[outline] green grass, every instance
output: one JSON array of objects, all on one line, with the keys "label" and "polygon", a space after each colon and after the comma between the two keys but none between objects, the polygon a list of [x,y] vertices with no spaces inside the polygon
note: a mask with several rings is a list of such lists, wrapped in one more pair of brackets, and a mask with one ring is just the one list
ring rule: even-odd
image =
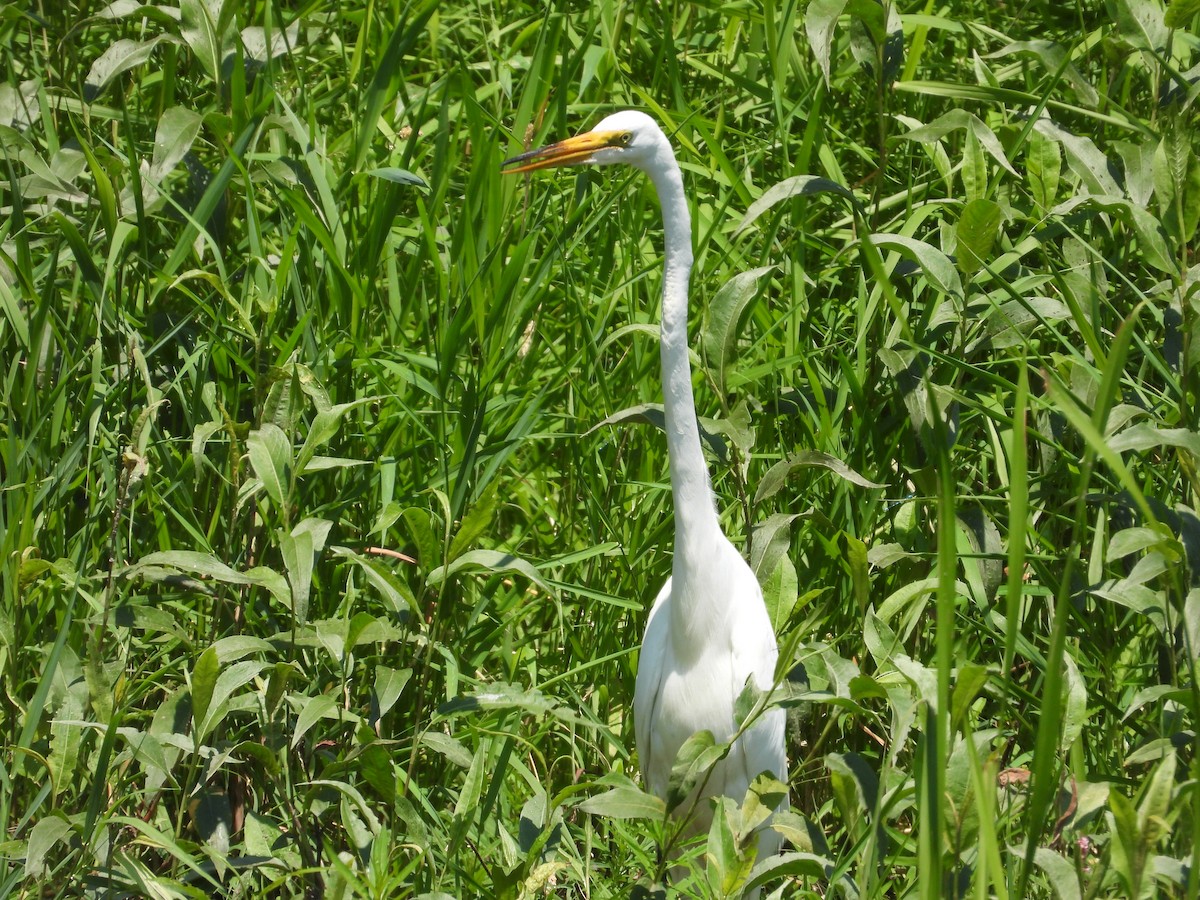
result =
[{"label": "green grass", "polygon": [[[630,105],[651,111],[674,138],[694,206],[696,383],[724,525],[759,573],[793,680],[780,695],[791,711],[789,852],[750,876],[780,897],[1183,897],[1199,893],[1200,437],[1197,98],[1200,9],[1187,0],[1087,4],[667,3],[300,3],[181,0],[181,4],[13,3],[0,10],[0,369],[5,411],[0,420],[0,896],[623,897],[653,888],[670,830],[638,787],[629,708],[645,610],[669,571],[672,528],[664,439],[636,408],[660,401],[656,337],[661,247],[657,201],[642,177],[618,171],[502,179],[502,159]],[[737,896],[752,866],[737,839],[754,802],[726,804],[693,867],[690,896]],[[730,279],[761,268],[732,330],[705,314]]]}]

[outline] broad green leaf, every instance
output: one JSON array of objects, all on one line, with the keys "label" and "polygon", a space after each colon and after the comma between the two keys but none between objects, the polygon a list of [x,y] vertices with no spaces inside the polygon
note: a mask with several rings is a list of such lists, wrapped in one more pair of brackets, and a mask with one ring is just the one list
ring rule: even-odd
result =
[{"label": "broad green leaf", "polygon": [[278,426],[268,423],[261,428],[251,431],[247,439],[247,448],[250,461],[256,475],[262,483],[268,495],[278,508],[283,508],[288,491],[288,471],[291,460],[291,444],[284,432]]},{"label": "broad green leaf", "polygon": [[720,392],[725,393],[726,371],[736,354],[738,324],[745,309],[758,294],[758,285],[762,277],[772,270],[774,266],[765,266],[738,273],[720,288],[708,304],[702,334],[702,343],[708,367]]},{"label": "broad green leaf", "polygon": [[1138,818],[1140,853],[1145,859],[1156,851],[1159,840],[1170,831],[1169,818],[1171,811],[1177,764],[1175,752],[1167,752],[1144,787],[1141,801],[1138,807]]},{"label": "broad green leaf", "polygon": [[332,523],[326,519],[310,517],[301,521],[289,532],[281,530],[277,534],[281,554],[291,589],[292,609],[298,623],[303,624],[307,619],[314,561],[324,548]]},{"label": "broad green leaf", "polygon": [[517,710],[536,716],[549,714],[564,721],[577,721],[578,717],[569,707],[563,706],[537,689],[528,689],[506,682],[494,682],[471,693],[458,696],[438,707],[438,716],[450,717],[482,711],[496,711]]},{"label": "broad green leaf", "polygon": [[917,699],[927,704],[931,711],[936,711],[938,696],[937,673],[918,662],[903,654],[898,654],[893,657],[892,662],[896,667],[912,684],[916,691]]},{"label": "broad green leaf", "polygon": [[138,844],[164,852],[190,871],[192,881],[210,886],[205,890],[218,895],[224,889],[211,872],[203,867],[199,858],[179,843],[171,833],[165,832],[135,816],[112,816],[108,821],[114,826],[128,830],[131,835],[136,832],[138,836],[136,840]]},{"label": "broad green leaf", "polygon": [[222,0],[180,0],[179,7],[181,12],[180,33],[196,58],[204,68],[210,78],[219,83],[221,79],[221,65],[225,56],[222,38],[219,27]]},{"label": "broad green leaf", "polygon": [[296,18],[285,28],[276,27],[269,35],[266,29],[260,26],[249,26],[241,29],[240,36],[247,58],[264,63],[271,59],[287,55],[303,45],[305,36],[301,31],[301,18]]},{"label": "broad green leaf", "polygon": [[1121,721],[1125,722],[1134,715],[1147,704],[1156,702],[1164,698],[1178,702],[1187,702],[1187,689],[1167,684],[1150,685],[1138,691],[1127,704],[1124,709]]},{"label": "broad green leaf", "polygon": [[847,481],[864,488],[881,489],[887,485],[874,482],[866,478],[838,459],[828,454],[817,451],[805,450],[791,455],[772,466],[761,478],[754,499],[754,505],[757,506],[774,496],[786,482],[789,476],[797,469],[815,467],[827,469]]},{"label": "broad green leaf", "polygon": [[1046,210],[1054,206],[1057,199],[1061,175],[1062,157],[1059,143],[1044,136],[1035,130],[1030,133],[1026,148],[1026,175],[1034,201],[1041,209]]},{"label": "broad green leaf", "polygon": [[974,274],[992,259],[992,250],[1003,220],[1003,213],[999,205],[991,200],[980,199],[969,202],[964,207],[956,224],[957,262],[960,271],[969,276]]},{"label": "broad green leaf", "polygon": [[805,28],[809,44],[827,84],[831,83],[831,55],[834,33],[839,18],[849,0],[810,0],[805,13]]},{"label": "broad green leaf", "polygon": [[988,174],[987,163],[982,147],[974,129],[967,128],[963,150],[963,159],[960,171],[965,198],[969,205],[983,200],[988,192]]},{"label": "broad green leaf", "polygon": [[[252,681],[268,664],[257,661],[241,661],[230,665],[219,673],[212,688],[204,713],[197,717],[198,735],[201,740],[207,737],[220,722],[226,712],[224,707],[236,691]],[[205,651],[207,653],[211,650],[216,655],[214,646]]]},{"label": "broad green leaf", "polygon": [[[1081,888],[1079,875],[1073,862],[1065,857],[1048,848],[1040,847],[1035,850],[1034,863],[1045,875],[1059,900],[1082,900],[1083,896]],[[1021,846],[1009,846],[1009,852],[1021,859],[1025,857],[1025,848]]]},{"label": "broad green leaf", "polygon": [[1063,81],[1068,84],[1080,102],[1089,107],[1094,108],[1099,105],[1100,97],[1094,86],[1085,79],[1069,56],[1068,49],[1062,45],[1048,40],[1029,40],[1014,42],[988,55],[989,59],[1000,58],[1014,54],[1034,58],[1041,62],[1046,74],[1052,75],[1061,71]]},{"label": "broad green leaf", "polygon": [[[415,613],[419,612],[419,607],[415,597],[408,585],[392,568],[392,564],[387,557],[378,558],[363,556],[344,547],[336,546],[330,548],[332,555],[348,559],[360,568],[371,585],[376,589],[392,611],[396,613],[407,611]],[[393,565],[405,568],[411,568],[411,563],[400,561]]]},{"label": "broad green leaf", "polygon": [[755,201],[749,207],[735,231],[735,235],[742,233],[765,212],[781,202],[798,197],[813,196],[824,193],[834,193],[850,201],[852,208],[856,210],[860,207],[852,191],[830,179],[812,175],[801,175],[787,178],[769,188]]},{"label": "broad green leaf", "polygon": [[165,41],[176,41],[172,36],[160,35],[145,41],[139,41],[128,39],[118,39],[92,64],[84,83],[90,90],[93,97],[98,94],[117,76],[124,72],[141,65],[148,60],[157,46]]},{"label": "broad green leaf", "polygon": [[172,550],[147,554],[123,572],[127,576],[140,575],[150,578],[160,568],[181,571],[231,584],[263,586],[277,600],[286,605],[290,603],[291,596],[287,581],[282,575],[265,567],[256,567],[245,572],[238,572],[217,559],[212,554],[193,551]]},{"label": "broad green leaf", "polygon": [[905,609],[915,601],[932,593],[937,588],[937,581],[933,578],[929,578],[907,584],[899,588],[886,598],[880,605],[877,612],[878,618],[885,622]]},{"label": "broad green leaf", "polygon": [[1068,751],[1081,733],[1088,717],[1087,701],[1088,696],[1086,683],[1070,653],[1064,653],[1063,660],[1065,670],[1066,694],[1063,710],[1063,730],[1062,745],[1064,753]]},{"label": "broad green leaf", "polygon": [[53,813],[40,818],[30,831],[25,850],[24,874],[26,878],[41,879],[50,873],[46,860],[47,854],[61,841],[67,838],[73,831],[71,824],[61,813]]},{"label": "broad green leaf", "polygon": [[1169,0],[1164,17],[1164,23],[1166,27],[1175,29],[1187,27],[1200,12],[1200,0]]},{"label": "broad green leaf", "polygon": [[876,807],[879,784],[878,776],[865,758],[855,752],[826,754],[824,761],[833,782],[835,793],[842,797],[845,813],[856,818],[862,813],[873,814]]},{"label": "broad green leaf", "polygon": [[1130,800],[1118,790],[1111,790],[1108,797],[1108,815],[1111,840],[1110,859],[1113,867],[1124,884],[1126,896],[1132,898],[1139,897],[1143,862],[1138,853],[1140,842],[1137,812]]},{"label": "broad green leaf", "polygon": [[312,697],[297,697],[296,701],[299,706],[299,711],[291,737],[290,747],[294,749],[308,732],[320,719],[329,718],[335,719],[339,717],[339,712],[332,696],[328,694],[319,694]]},{"label": "broad green leaf", "polygon": [[429,185],[419,176],[406,170],[394,167],[383,167],[367,170],[366,175],[399,184],[420,187],[429,190]]},{"label": "broad green leaf", "polygon": [[1117,453],[1128,451],[1140,451],[1163,446],[1183,448],[1200,461],[1200,434],[1183,428],[1160,428],[1142,421],[1109,438],[1109,446]]},{"label": "broad green leaf", "polygon": [[555,595],[555,589],[544,580],[537,568],[526,560],[501,551],[480,549],[465,552],[448,566],[435,568],[429,575],[426,581],[431,585],[439,585],[447,578],[459,572],[484,572],[490,574],[513,572],[520,574],[548,594]]},{"label": "broad green leaf", "polygon": [[464,769],[469,769],[473,756],[464,744],[450,736],[437,731],[430,731],[421,736],[421,743],[429,747],[443,756],[452,763]]},{"label": "broad green leaf", "polygon": [[[782,878],[799,878],[824,881],[829,879],[834,870],[834,863],[830,858],[809,852],[797,851],[788,851],[758,861],[742,889],[748,891]],[[848,875],[843,877],[839,884],[843,886],[845,895],[849,897],[857,896]]]},{"label": "broad green leaf", "polygon": [[668,781],[667,802],[668,808],[675,809],[689,797],[709,775],[713,767],[728,751],[727,745],[716,743],[714,736],[710,731],[705,730],[692,735],[681,745],[672,764]]},{"label": "broad green leaf", "polygon": [[1104,557],[1111,562],[1120,559],[1133,553],[1140,553],[1163,544],[1172,540],[1165,536],[1160,529],[1145,527],[1124,528],[1115,533],[1110,540]]},{"label": "broad green leaf", "polygon": [[[630,422],[649,424],[661,431],[665,432],[665,416],[662,404],[653,403],[635,405],[619,411],[605,418],[587,430],[586,434],[591,434],[602,427]],[[698,421],[701,439],[717,459],[723,462],[728,460],[729,454],[728,448],[720,432],[720,427],[707,417],[699,416]]]},{"label": "broad green leaf", "polygon": [[194,144],[203,123],[203,117],[191,110],[177,105],[165,111],[160,118],[156,129],[153,153],[149,176],[152,181],[159,182],[175,169]]},{"label": "broad green leaf", "polygon": [[791,543],[791,525],[801,514],[776,513],[768,517],[765,521],[754,526],[752,533],[753,541],[750,564],[757,577],[764,578],[773,572],[779,560],[787,551]]},{"label": "broad green leaf", "polygon": [[1184,625],[1187,642],[1187,649],[1191,659],[1200,661],[1200,589],[1193,588],[1189,590],[1186,599],[1184,613]]},{"label": "broad green leaf", "polygon": [[395,669],[378,664],[375,669],[374,691],[379,717],[385,715],[395,704],[412,674],[412,668]]},{"label": "broad green leaf", "polygon": [[991,129],[975,115],[962,109],[954,109],[940,116],[930,123],[898,136],[905,139],[924,143],[938,141],[950,132],[961,129],[967,129],[977,141],[980,147],[1005,169],[1013,175],[1017,174],[1007,157],[999,140]]},{"label": "broad green leaf", "polygon": [[220,639],[213,644],[212,648],[216,654],[221,665],[227,665],[253,653],[272,655],[275,649],[270,642],[260,637],[244,635],[233,635]]},{"label": "broad green leaf", "polygon": [[483,491],[463,517],[450,545],[447,562],[452,565],[457,559],[465,554],[488,529],[492,524],[499,502],[497,494],[498,483],[494,481],[483,490]]},{"label": "broad green leaf", "polygon": [[837,545],[840,552],[843,566],[849,573],[856,603],[859,610],[865,610],[869,604],[870,590],[870,576],[867,557],[867,550],[863,541],[843,530],[837,537]]},{"label": "broad green leaf", "polygon": [[214,852],[222,856],[227,855],[230,848],[230,840],[233,829],[233,819],[230,796],[223,790],[218,790],[209,785],[202,788],[189,804],[188,809],[190,821],[197,834]]},{"label": "broad green leaf", "polygon": [[783,627],[798,603],[799,599],[798,577],[795,566],[787,554],[782,553],[774,567],[766,577],[760,579],[764,600],[771,621],[776,631]]},{"label": "broad green leaf", "polygon": [[[376,402],[379,398],[372,396],[349,402],[318,409],[306,434],[304,444],[296,455],[295,468],[300,471],[310,471],[310,465],[316,457],[316,451],[336,436],[341,427],[343,418],[348,411]],[[349,464],[358,464],[357,459]]]},{"label": "broad green leaf", "polygon": [[476,750],[454,807],[454,814],[456,818],[472,817],[478,807],[487,775],[491,767],[489,758],[492,747],[492,740],[481,740]]},{"label": "broad green leaf", "polygon": [[775,810],[788,798],[788,787],[770,773],[758,773],[748,787],[741,807],[740,816],[742,827],[739,837],[747,837],[770,819]]},{"label": "broad green leaf", "polygon": [[197,733],[196,738],[198,742],[203,736],[199,731],[208,714],[219,672],[219,662],[216,650],[211,646],[202,652],[193,669],[191,676],[192,710]]},{"label": "broad green leaf", "polygon": [[716,897],[733,897],[736,889],[749,873],[753,860],[740,853],[731,820],[738,819],[738,807],[733,799],[721,796],[717,798],[706,842],[706,864],[705,871],[709,885]]},{"label": "broad green leaf", "polygon": [[0,308],[22,347],[28,350],[29,346],[29,324],[21,303],[13,292],[5,279],[0,276]]},{"label": "broad green leaf", "polygon": [[578,809],[586,814],[618,819],[640,819],[661,820],[665,814],[666,806],[662,799],[630,785],[622,787],[615,787],[603,793],[590,797],[578,804]]},{"label": "broad green leaf", "polygon": [[432,523],[432,516],[429,510],[419,507],[408,507],[402,513],[406,525],[409,538],[413,541],[417,551],[417,561],[420,567],[427,572],[435,568],[439,563],[441,555],[438,542],[435,536]]},{"label": "broad green leaf", "polygon": [[1108,159],[1096,146],[1090,138],[1078,136],[1066,130],[1047,118],[1041,118],[1035,125],[1036,131],[1049,140],[1057,142],[1065,153],[1068,165],[1083,181],[1090,194],[1111,197],[1119,196],[1121,192],[1110,171]]},{"label": "broad green leaf", "polygon": [[969,663],[964,665],[960,664],[957,670],[951,700],[951,728],[956,730],[988,681],[988,671],[986,667],[975,663]]},{"label": "broad green leaf", "polygon": [[254,810],[247,810],[244,818],[242,834],[246,852],[253,856],[269,858],[283,856],[276,845],[281,842],[281,836],[284,832],[280,823]]},{"label": "broad green leaf", "polygon": [[957,297],[963,297],[961,281],[953,264],[942,252],[923,241],[897,234],[876,233],[870,236],[870,240],[876,247],[897,252],[914,262],[920,267],[932,285],[944,293]]},{"label": "broad green leaf", "polygon": [[1156,0],[1117,0],[1114,4],[1116,15],[1116,24],[1121,37],[1140,50],[1159,51],[1165,46],[1168,34],[1164,19],[1164,11],[1161,3]]}]

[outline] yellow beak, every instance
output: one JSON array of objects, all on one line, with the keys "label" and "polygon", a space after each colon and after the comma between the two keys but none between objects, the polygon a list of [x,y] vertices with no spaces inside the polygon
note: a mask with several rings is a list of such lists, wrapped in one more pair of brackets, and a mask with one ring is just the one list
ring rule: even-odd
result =
[{"label": "yellow beak", "polygon": [[583,164],[589,162],[593,154],[598,150],[615,146],[621,146],[622,131],[608,131],[602,132],[592,131],[523,153],[507,160],[502,164],[503,174],[515,174],[551,167]]}]

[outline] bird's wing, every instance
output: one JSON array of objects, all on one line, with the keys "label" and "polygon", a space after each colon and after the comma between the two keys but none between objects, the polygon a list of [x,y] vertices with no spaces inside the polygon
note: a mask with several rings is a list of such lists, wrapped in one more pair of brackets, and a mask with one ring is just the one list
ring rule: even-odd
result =
[{"label": "bird's wing", "polygon": [[[744,564],[736,581],[734,602],[736,610],[732,624],[732,664],[731,671],[733,696],[739,696],[749,678],[762,690],[769,690],[773,684],[778,651],[775,635],[763,601],[760,587],[749,567]],[[776,707],[763,714],[740,741],[741,760],[747,784],[764,771],[769,771],[782,781],[787,782],[787,768],[785,748],[785,712]]]},{"label": "bird's wing", "polygon": [[639,657],[636,677],[634,703],[634,727],[640,767],[647,787],[651,792],[663,797],[665,793],[672,760],[660,760],[653,738],[654,723],[658,715],[658,707],[661,697],[662,683],[669,653],[669,605],[671,597],[671,579],[668,578],[651,608]]}]

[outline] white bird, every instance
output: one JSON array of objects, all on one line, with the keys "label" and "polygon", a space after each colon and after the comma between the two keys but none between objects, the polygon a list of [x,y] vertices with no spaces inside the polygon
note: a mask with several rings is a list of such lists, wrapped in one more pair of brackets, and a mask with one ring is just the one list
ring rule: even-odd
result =
[{"label": "white bird", "polygon": [[[680,170],[670,143],[653,119],[639,111],[623,111],[606,117],[591,131],[506,160],[507,174],[575,164],[611,165],[628,163],[650,177],[662,207],[665,235],[661,336],[661,362],[667,442],[675,518],[675,542],[672,573],[651,608],[639,659],[634,702],[635,733],[641,770],[651,792],[666,799],[671,767],[683,742],[699,731],[709,730],[719,743],[735,735],[734,703],[750,678],[764,691],[771,689],[779,650],[758,582],[743,557],[721,531],[695,413],[688,349],[688,282],[693,261],[691,223]],[[702,797],[728,796],[740,803],[751,781],[766,770],[786,785],[785,713],[774,707],[740,737],[703,787]],[[707,831],[712,815],[710,803],[690,798],[674,810],[678,814],[695,807],[689,833]],[[780,851],[781,836],[767,826],[758,833],[758,860]]]}]

